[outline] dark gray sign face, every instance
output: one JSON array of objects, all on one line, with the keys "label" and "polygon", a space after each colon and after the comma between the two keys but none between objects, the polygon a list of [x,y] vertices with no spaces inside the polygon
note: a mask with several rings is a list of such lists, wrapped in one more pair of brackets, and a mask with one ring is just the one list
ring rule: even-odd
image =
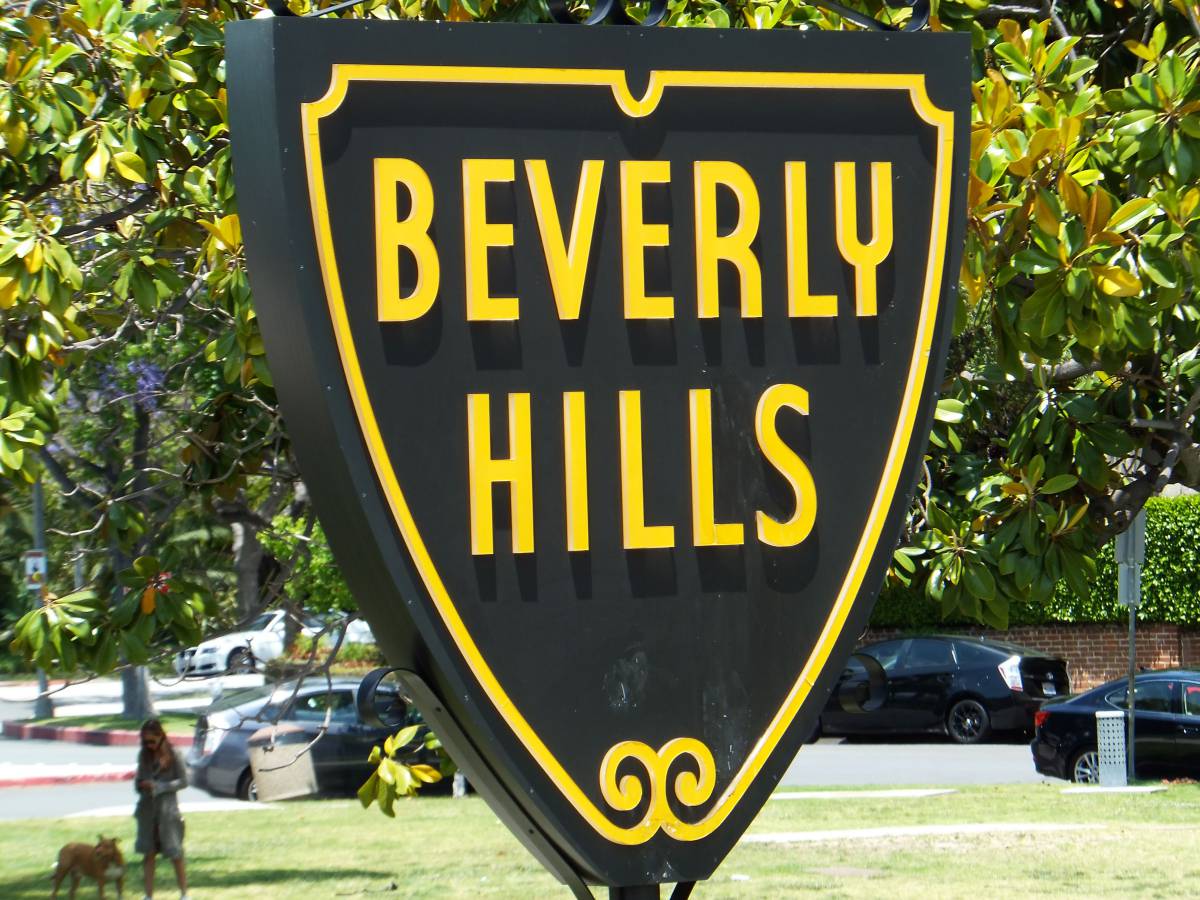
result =
[{"label": "dark gray sign face", "polygon": [[948,341],[962,232],[969,98],[968,42],[961,36],[715,32],[272,20],[230,28],[229,70],[239,198],[253,286],[278,390],[306,479],[340,562],[391,661],[419,673],[438,695],[433,724],[450,716],[487,763],[488,788],[518,807],[581,874],[615,885],[705,878],[753,818],[816,719],[880,586],[920,466]]}]

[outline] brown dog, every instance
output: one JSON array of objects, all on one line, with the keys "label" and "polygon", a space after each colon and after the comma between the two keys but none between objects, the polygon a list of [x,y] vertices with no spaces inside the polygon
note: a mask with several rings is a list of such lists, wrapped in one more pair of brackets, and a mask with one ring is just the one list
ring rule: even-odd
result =
[{"label": "brown dog", "polygon": [[105,897],[105,884],[108,879],[115,880],[118,897],[122,896],[125,868],[123,857],[118,847],[118,838],[105,838],[101,835],[98,843],[94,846],[82,843],[71,843],[64,846],[59,853],[57,865],[52,876],[53,882],[52,898],[57,898],[61,882],[69,874],[71,878],[70,897],[74,900],[81,877],[85,875],[97,881],[101,900]]}]

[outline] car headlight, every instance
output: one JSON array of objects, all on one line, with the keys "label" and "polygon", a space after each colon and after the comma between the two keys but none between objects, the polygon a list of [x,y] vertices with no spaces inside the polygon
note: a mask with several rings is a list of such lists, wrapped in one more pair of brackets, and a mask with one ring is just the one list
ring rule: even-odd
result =
[{"label": "car headlight", "polygon": [[216,647],[206,647],[199,650],[199,655],[212,655],[218,652]]}]

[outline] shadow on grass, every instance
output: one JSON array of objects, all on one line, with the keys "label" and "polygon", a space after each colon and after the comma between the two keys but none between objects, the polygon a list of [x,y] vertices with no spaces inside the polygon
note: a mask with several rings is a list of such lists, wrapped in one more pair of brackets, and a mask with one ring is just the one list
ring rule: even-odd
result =
[{"label": "shadow on grass", "polygon": [[[221,872],[205,871],[204,860],[194,860],[189,867],[189,887],[194,889],[250,887],[269,889],[271,885],[295,881],[310,883],[377,879],[390,882],[396,879],[396,872],[357,869],[318,869],[264,868]],[[13,880],[0,880],[0,898],[8,900],[44,900],[49,896],[51,885],[50,872],[48,868],[46,873]],[[127,869],[125,880],[125,896],[141,895],[141,859],[135,857]],[[160,862],[156,893],[174,893],[173,875]],[[84,878],[80,885],[79,897],[96,896],[96,882]],[[106,887],[106,897],[116,897],[115,884],[110,880]],[[62,886],[61,897],[69,894],[70,879],[65,879]]]},{"label": "shadow on grass", "polygon": [[254,886],[265,887],[282,882],[297,880],[307,883],[337,881],[342,880],[385,879],[389,881],[396,879],[396,872],[368,870],[350,867],[344,869],[274,868],[247,869],[228,872],[205,871],[201,865],[196,865],[194,871],[189,867],[189,888]]}]

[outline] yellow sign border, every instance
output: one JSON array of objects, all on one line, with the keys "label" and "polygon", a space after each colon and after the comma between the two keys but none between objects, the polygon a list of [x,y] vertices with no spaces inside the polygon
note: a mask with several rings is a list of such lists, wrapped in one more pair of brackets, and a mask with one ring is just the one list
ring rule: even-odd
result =
[{"label": "yellow sign border", "polygon": [[[572,69],[517,67],[334,64],[330,88],[320,100],[301,104],[302,137],[319,260],[336,341],[348,386],[367,448],[397,525],[434,604],[471,671],[504,720],[562,794],[598,833],[615,844],[640,845],[661,829],[675,840],[693,841],[706,837],[721,825],[756,778],[803,703],[824,666],[860,588],[893,497],[912,433],[936,324],[949,215],[954,114],[935,105],[928,96],[923,74],[818,73],[665,70],[652,72],[644,96],[634,98],[621,69]],[[616,825],[598,808],[560,764],[505,692],[466,628],[424,544],[390,462],[363,378],[351,333],[337,269],[329,220],[320,147],[319,122],[340,107],[353,81],[610,87],[618,107],[631,119],[651,115],[667,87],[798,89],[906,90],[918,116],[936,129],[935,192],[921,314],[901,407],[884,471],[862,536],[836,600],[810,656],[773,719],[709,812],[699,822],[661,821],[649,816],[630,828]]]}]

